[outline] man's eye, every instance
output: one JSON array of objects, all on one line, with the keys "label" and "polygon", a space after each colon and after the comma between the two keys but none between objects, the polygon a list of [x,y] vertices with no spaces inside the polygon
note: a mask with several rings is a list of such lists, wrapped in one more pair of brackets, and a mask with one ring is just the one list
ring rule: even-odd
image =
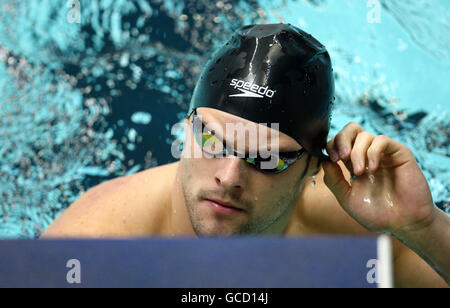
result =
[{"label": "man's eye", "polygon": [[216,143],[220,142],[217,137],[213,134],[203,133],[203,146],[210,146]]},{"label": "man's eye", "polygon": [[203,138],[202,137],[203,141],[202,145],[203,150],[211,154],[219,154],[224,151],[222,142],[214,135],[212,134],[204,134],[206,133],[202,134]]},{"label": "man's eye", "polygon": [[285,166],[285,163],[282,159],[278,158],[277,170],[283,170]]},{"label": "man's eye", "polygon": [[246,162],[253,165],[257,165],[256,164],[255,158],[248,158],[247,157]]}]

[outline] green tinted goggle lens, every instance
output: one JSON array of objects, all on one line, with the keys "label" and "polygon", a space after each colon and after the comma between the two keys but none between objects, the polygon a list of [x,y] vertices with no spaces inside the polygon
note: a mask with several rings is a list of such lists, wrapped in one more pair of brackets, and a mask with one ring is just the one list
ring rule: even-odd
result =
[{"label": "green tinted goggle lens", "polygon": [[[198,144],[202,149],[202,151],[211,155],[218,155],[218,149],[222,148],[222,153],[225,157],[229,155],[226,144],[211,132],[207,131],[205,133],[205,126],[200,119],[194,120],[197,117],[196,110],[194,110],[193,125],[193,129],[194,137]],[[262,163],[270,160],[272,158],[263,158],[258,155],[255,157],[242,157],[246,162],[254,167],[259,171],[265,173],[278,173],[285,170],[296,161],[302,157],[306,150],[302,149],[294,152],[287,152],[281,153],[276,157],[277,161],[277,167],[269,169],[263,167]],[[201,124],[201,131],[196,133],[194,122],[199,120]],[[233,151],[232,156],[238,156],[239,154]]]}]

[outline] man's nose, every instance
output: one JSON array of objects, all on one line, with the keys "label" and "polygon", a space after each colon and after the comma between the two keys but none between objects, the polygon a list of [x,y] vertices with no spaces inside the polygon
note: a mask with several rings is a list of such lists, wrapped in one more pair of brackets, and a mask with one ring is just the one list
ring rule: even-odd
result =
[{"label": "man's nose", "polygon": [[216,172],[215,177],[217,184],[225,187],[231,189],[244,189],[246,185],[247,177],[247,168],[246,164],[244,160],[238,157],[232,156],[221,158],[219,169]]}]

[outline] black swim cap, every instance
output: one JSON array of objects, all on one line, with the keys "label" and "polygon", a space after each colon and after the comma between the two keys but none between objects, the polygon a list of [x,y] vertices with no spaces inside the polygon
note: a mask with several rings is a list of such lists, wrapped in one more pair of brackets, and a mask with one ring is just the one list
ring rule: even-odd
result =
[{"label": "black swim cap", "polygon": [[190,105],[188,115],[197,107],[214,108],[246,119],[258,123],[279,123],[279,130],[294,139],[308,151],[311,155],[328,160],[323,151],[326,145],[329,129],[330,115],[334,92],[334,81],[330,57],[325,47],[313,37],[300,29],[289,24],[270,24],[266,25],[251,25],[240,28],[226,44],[216,52],[203,69],[194,91]]}]

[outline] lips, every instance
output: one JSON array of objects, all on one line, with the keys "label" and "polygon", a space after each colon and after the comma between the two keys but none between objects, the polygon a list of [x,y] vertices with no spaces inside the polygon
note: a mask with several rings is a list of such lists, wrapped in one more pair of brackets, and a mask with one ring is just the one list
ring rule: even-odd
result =
[{"label": "lips", "polygon": [[212,210],[218,214],[227,216],[234,215],[239,215],[245,213],[245,211],[241,209],[236,207],[232,204],[231,203],[220,200],[214,199],[205,199],[206,202]]},{"label": "lips", "polygon": [[211,201],[221,206],[226,208],[230,208],[236,210],[243,211],[243,210],[237,207],[231,203],[229,202],[224,201],[217,199],[207,199],[205,200]]}]

